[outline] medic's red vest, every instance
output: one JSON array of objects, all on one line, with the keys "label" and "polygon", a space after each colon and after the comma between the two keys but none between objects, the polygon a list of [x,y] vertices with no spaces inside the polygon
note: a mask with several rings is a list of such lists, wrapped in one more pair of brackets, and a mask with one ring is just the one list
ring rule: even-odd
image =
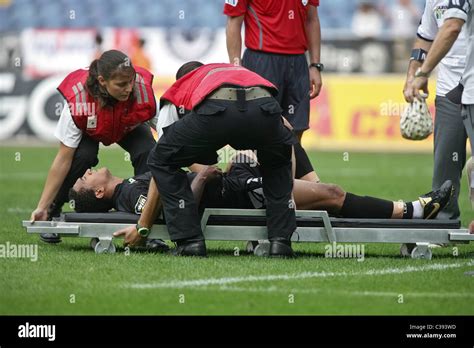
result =
[{"label": "medic's red vest", "polygon": [[153,75],[145,69],[139,67],[135,67],[136,73],[136,77],[134,89],[134,96],[128,100],[118,102],[113,106],[108,106],[101,108],[99,103],[89,94],[85,88],[87,78],[89,73],[88,70],[80,69],[69,74],[57,88],[67,101],[73,120],[77,127],[94,139],[101,142],[106,146],[119,141],[128,133],[140,124],[153,118],[156,113],[156,103],[152,87]]},{"label": "medic's red vest", "polygon": [[[191,110],[204,100],[210,93],[224,85],[232,85],[242,87],[252,87],[256,86],[265,87],[275,96],[278,92],[277,88],[273,84],[257,74],[243,67],[222,63],[204,65],[185,75],[174,83],[164,94],[161,99],[170,102],[176,106],[183,106],[187,110]],[[162,106],[166,103],[159,103]]]}]

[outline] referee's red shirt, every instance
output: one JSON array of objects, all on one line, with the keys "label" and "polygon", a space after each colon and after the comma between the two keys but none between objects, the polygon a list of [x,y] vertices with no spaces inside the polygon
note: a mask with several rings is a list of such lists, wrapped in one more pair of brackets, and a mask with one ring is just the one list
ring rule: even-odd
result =
[{"label": "referee's red shirt", "polygon": [[319,0],[225,0],[224,10],[224,14],[228,16],[235,17],[245,15],[244,19],[245,27],[245,46],[250,49],[273,53],[288,54],[300,54],[305,52],[308,48],[305,24],[309,10],[309,6],[319,6]]}]

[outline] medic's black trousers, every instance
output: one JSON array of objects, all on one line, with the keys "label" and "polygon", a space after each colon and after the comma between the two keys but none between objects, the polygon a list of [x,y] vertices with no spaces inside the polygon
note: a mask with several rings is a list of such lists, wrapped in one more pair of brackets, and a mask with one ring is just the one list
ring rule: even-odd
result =
[{"label": "medic's black trousers", "polygon": [[267,200],[267,221],[269,240],[289,239],[296,228],[295,210],[291,197],[293,184],[291,170],[291,151],[294,138],[289,130],[284,127],[281,118],[281,109],[277,101],[272,96],[250,101],[241,101],[205,100],[191,113],[164,129],[164,134],[150,153],[148,164],[157,185],[163,205],[165,218],[170,236],[173,241],[202,237],[198,208],[185,172],[181,168],[197,163],[208,165],[218,163],[217,150],[228,144],[235,149],[256,149],[262,172],[264,193]]}]

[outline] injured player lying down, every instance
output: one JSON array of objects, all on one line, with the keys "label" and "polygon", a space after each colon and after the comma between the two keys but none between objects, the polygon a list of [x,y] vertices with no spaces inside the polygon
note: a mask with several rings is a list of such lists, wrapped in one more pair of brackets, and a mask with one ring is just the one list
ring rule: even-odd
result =
[{"label": "injured player lying down", "polygon": [[[356,195],[345,191],[337,185],[311,182],[295,179],[293,192],[296,208],[302,210],[327,210],[329,214],[340,217],[349,218],[412,219],[434,219],[440,211],[448,203],[452,193],[452,183],[448,180],[437,190],[423,195],[413,202],[390,201],[373,197]],[[226,172],[222,173],[217,167],[208,166],[198,173],[187,173],[190,184],[201,211],[206,208],[261,209],[265,208],[265,200],[262,188],[262,182],[259,165],[246,151],[234,157]],[[112,209],[119,211],[140,214],[146,202],[149,184],[152,177],[150,172],[127,179],[113,176],[107,168],[102,168],[96,171],[89,170],[80,178],[76,182],[70,192],[69,198],[75,202],[75,211],[80,212],[106,212]]]}]

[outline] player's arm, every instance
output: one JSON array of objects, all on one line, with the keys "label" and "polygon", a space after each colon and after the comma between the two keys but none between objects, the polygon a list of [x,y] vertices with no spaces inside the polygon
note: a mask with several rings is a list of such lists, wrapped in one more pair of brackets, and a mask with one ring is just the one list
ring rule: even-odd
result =
[{"label": "player's arm", "polygon": [[413,83],[412,92],[417,98],[421,99],[420,90],[423,90],[424,93],[428,94],[428,78],[430,74],[452,47],[462,29],[464,22],[463,20],[456,18],[448,18],[445,22],[438,33],[424,62],[417,72]]},{"label": "player's arm", "polygon": [[200,163],[195,163],[191,165],[187,168],[192,172],[197,173],[199,173],[203,171],[207,168],[207,165],[199,164]]},{"label": "player's arm", "polygon": [[70,169],[76,148],[72,148],[61,143],[57,154],[49,170],[42,194],[36,209],[31,213],[31,222],[46,220],[47,218],[47,211],[56,196]]},{"label": "player's arm", "polygon": [[426,40],[419,37],[417,37],[413,46],[412,55],[408,66],[406,79],[405,84],[403,90],[404,97],[407,102],[413,102],[414,98],[412,86],[415,76],[414,78],[416,72],[422,65],[427,53],[430,49],[432,42]]},{"label": "player's arm", "polygon": [[420,68],[415,75],[415,79],[413,83],[413,92],[416,97],[420,99],[421,98],[419,90],[422,90],[426,93],[428,93],[428,79],[429,75],[451,48],[458,37],[464,24],[467,20],[468,14],[471,10],[471,0],[449,0],[448,7],[444,15],[445,20],[437,35],[425,60]]},{"label": "player's arm", "polygon": [[[310,60],[310,64],[315,63],[320,63],[321,39],[321,34],[320,23],[318,14],[318,10],[316,6],[310,5],[307,20],[305,24],[305,28],[308,41],[308,51]],[[322,80],[320,71],[314,67],[309,68],[310,88],[310,99],[314,98],[319,95],[322,85]]]},{"label": "player's arm", "polygon": [[158,189],[154,180],[154,178],[151,178],[149,187],[147,195],[147,200],[145,205],[142,211],[142,213],[138,222],[139,225],[146,227],[150,229],[153,225],[154,222],[158,216],[162,208],[162,204],[160,199],[160,195]]},{"label": "player's arm", "polygon": [[196,204],[199,205],[206,183],[215,178],[222,175],[222,171],[218,168],[214,166],[204,166],[205,168],[197,174],[191,184],[191,187]]},{"label": "player's arm", "polygon": [[226,40],[227,50],[229,58],[229,63],[236,65],[241,65],[241,59],[242,37],[241,32],[244,15],[239,16],[228,16],[226,28]]},{"label": "player's arm", "polygon": [[419,25],[417,29],[415,42],[412,50],[405,83],[403,90],[404,97],[407,102],[413,102],[415,96],[413,92],[413,83],[415,78],[414,76],[416,72],[421,66],[426,58],[427,53],[431,47],[432,43],[437,35],[439,29],[437,20],[435,16],[435,3],[430,0],[426,0],[424,10]]},{"label": "player's arm", "polygon": [[430,51],[421,67],[421,71],[427,73],[431,73],[434,69],[448,52],[451,48],[458,37],[460,33],[465,22],[464,20],[456,18],[450,18],[445,21],[432,45]]}]

